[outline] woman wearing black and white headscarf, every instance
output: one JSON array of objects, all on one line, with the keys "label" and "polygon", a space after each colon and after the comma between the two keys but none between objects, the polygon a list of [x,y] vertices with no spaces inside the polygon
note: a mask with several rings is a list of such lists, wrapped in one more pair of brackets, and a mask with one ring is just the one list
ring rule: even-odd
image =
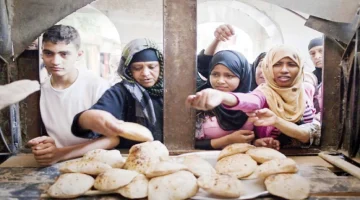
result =
[{"label": "woman wearing black and white headscarf", "polygon": [[138,123],[146,127],[152,132],[152,136],[143,136],[140,134],[131,138],[132,140],[121,138],[120,143],[120,148],[129,148],[136,143],[134,139],[141,142],[153,139],[163,141],[163,75],[164,71],[163,60],[163,56],[157,45],[154,41],[145,38],[134,40],[127,44],[123,51],[118,72],[120,76],[123,80],[107,90],[97,103],[88,110],[80,113],[75,116],[72,126],[72,130],[73,134],[79,137],[92,138],[96,138],[102,135],[109,136],[122,136],[124,131],[121,127],[122,121]]}]

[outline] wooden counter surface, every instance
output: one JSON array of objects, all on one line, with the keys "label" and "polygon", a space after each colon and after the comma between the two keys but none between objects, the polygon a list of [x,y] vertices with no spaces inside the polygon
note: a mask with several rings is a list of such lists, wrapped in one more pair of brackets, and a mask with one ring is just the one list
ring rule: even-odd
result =
[{"label": "wooden counter surface", "polygon": [[[59,174],[58,168],[59,163],[49,167],[41,168],[39,167],[31,154],[22,154],[11,157],[6,161],[0,165],[0,199],[39,199],[40,194],[48,188],[54,181]],[[311,184],[311,197],[308,199],[360,199],[360,180],[351,176],[338,176],[331,171],[335,168],[317,156],[295,156],[290,158],[292,158],[298,163],[301,175],[309,180]],[[90,197],[82,197],[77,199],[125,199],[118,195],[102,195],[104,196]],[[277,199],[273,197],[265,197],[261,199]]]}]

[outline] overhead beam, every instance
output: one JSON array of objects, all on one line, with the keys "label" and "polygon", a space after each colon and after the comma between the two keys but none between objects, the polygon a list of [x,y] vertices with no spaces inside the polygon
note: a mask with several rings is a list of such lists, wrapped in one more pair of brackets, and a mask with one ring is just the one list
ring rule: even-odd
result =
[{"label": "overhead beam", "polygon": [[358,9],[360,5],[358,0],[300,0],[302,1],[296,0],[261,0],[263,1],[293,10],[303,12],[317,17],[336,22],[351,23],[351,22],[356,14]]},{"label": "overhead beam", "polygon": [[13,8],[13,13],[9,13],[9,15],[13,15],[13,19],[10,23],[12,24],[11,29],[11,38],[13,42],[14,52],[14,56],[17,57],[22,52],[42,33],[47,29],[68,15],[85,6],[95,0],[75,0],[77,1],[69,0],[13,0],[14,3]]},{"label": "overhead beam", "polygon": [[346,44],[350,42],[358,28],[360,23],[360,16],[356,15],[352,21],[351,23],[343,23],[335,22],[327,20],[313,16],[310,16],[308,20],[306,21],[305,26],[307,26],[313,29],[323,33],[328,36],[336,39]]}]

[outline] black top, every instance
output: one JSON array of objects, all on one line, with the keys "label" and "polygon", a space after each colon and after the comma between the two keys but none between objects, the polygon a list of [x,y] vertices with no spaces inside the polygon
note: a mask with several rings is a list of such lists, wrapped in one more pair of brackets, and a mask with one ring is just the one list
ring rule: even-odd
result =
[{"label": "black top", "polygon": [[197,57],[197,69],[199,73],[203,76],[207,78],[210,74],[210,69],[209,71],[210,65],[210,63],[213,57],[213,55],[205,55],[204,52],[206,50],[202,50]]},{"label": "black top", "polygon": [[317,77],[318,81],[318,86],[322,81],[322,68],[319,68],[315,67],[315,71],[314,69],[313,74]]},{"label": "black top", "polygon": [[[156,118],[157,119],[155,125],[150,124],[144,117],[142,113],[137,113],[135,106],[135,100],[130,93],[124,86],[121,82],[108,89],[95,105],[93,105],[90,109],[107,111],[108,112],[118,119],[127,122],[132,122],[140,124],[148,128],[152,133],[155,140],[163,141],[163,104],[162,97],[156,97],[150,96],[154,107]],[[73,134],[78,137],[87,138],[97,138],[101,136],[101,135],[90,130],[86,130],[82,129],[79,125],[79,118],[82,112],[74,117],[73,123],[71,129]],[[119,148],[128,148],[139,142],[132,141],[121,137]]]}]

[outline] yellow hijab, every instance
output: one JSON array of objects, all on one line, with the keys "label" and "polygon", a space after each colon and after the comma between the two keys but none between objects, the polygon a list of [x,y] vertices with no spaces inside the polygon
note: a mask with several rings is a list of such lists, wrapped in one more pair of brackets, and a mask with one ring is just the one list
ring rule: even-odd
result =
[{"label": "yellow hijab", "polygon": [[[304,74],[303,68],[303,64],[298,52],[294,49],[284,45],[273,47],[269,52],[268,52],[261,65],[263,73],[266,83],[262,84],[259,88],[264,94],[270,109],[278,116],[287,121],[292,122],[298,122],[303,116],[305,109],[305,105],[303,84],[303,78]],[[274,80],[273,65],[285,57],[288,57],[294,61],[299,67],[299,72],[290,87],[282,87],[278,86]]]}]

